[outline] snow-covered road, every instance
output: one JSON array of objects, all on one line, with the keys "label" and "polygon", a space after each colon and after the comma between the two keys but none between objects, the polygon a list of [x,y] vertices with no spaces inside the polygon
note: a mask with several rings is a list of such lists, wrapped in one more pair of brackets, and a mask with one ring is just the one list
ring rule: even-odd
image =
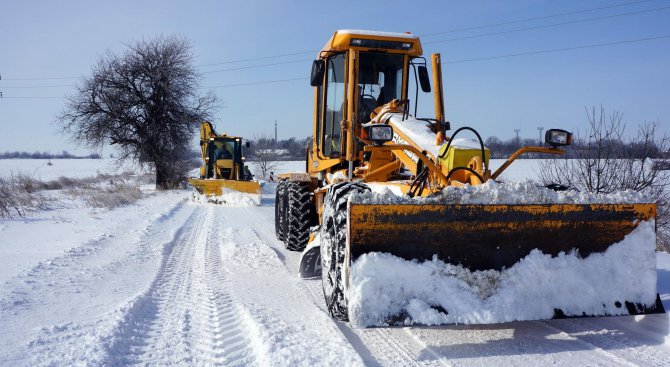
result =
[{"label": "snow-covered road", "polygon": [[[274,238],[272,195],[265,195],[261,207],[233,207],[191,203],[186,192],[155,194],[137,203],[109,211],[92,212],[87,209],[67,209],[38,213],[31,218],[0,221],[0,253],[3,269],[0,273],[0,365],[15,366],[56,365],[252,365],[487,366],[496,365],[515,366],[546,365],[563,366],[655,366],[670,365],[670,322],[667,314],[642,316],[518,322],[493,325],[351,329],[348,324],[333,321],[324,310],[320,280],[300,280],[297,275],[298,253],[288,251]],[[659,277],[670,278],[668,255],[663,254]]]}]

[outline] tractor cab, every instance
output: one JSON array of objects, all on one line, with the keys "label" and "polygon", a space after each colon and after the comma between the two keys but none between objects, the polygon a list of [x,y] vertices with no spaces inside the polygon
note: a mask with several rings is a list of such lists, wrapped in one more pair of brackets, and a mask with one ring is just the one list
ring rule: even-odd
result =
[{"label": "tractor cab", "polygon": [[[421,56],[422,48],[418,38],[410,33],[394,33],[353,30],[342,30],[336,32],[324,47],[313,64],[310,83],[315,89],[314,132],[311,155],[313,172],[339,168],[344,161],[357,161],[362,150],[361,143],[356,138],[363,124],[370,122],[372,113],[378,108],[394,100],[401,100],[407,110],[411,104],[416,109],[419,86],[421,91],[430,92],[430,86],[425,59]],[[410,96],[412,89],[418,93]]]},{"label": "tractor cab", "polygon": [[226,179],[240,180],[245,178],[246,174],[242,159],[242,142],[241,138],[233,137],[219,137],[215,138],[210,138],[207,149],[206,156],[206,174],[203,178]]}]

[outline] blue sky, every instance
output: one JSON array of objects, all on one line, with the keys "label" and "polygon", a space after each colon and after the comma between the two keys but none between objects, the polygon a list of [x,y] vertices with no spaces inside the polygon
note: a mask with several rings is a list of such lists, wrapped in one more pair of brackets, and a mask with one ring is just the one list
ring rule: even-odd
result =
[{"label": "blue sky", "polygon": [[[446,112],[453,127],[472,126],[483,135],[509,139],[518,128],[522,137],[538,137],[537,127],[561,127],[572,131],[585,130],[585,107],[598,106],[621,111],[631,134],[642,121],[658,121],[667,134],[670,130],[670,0],[521,1],[335,1],[116,1],[103,2],[81,1],[5,1],[0,8],[0,121],[0,151],[61,151],[86,153],[91,150],[71,144],[66,136],[59,134],[54,119],[80,76],[88,74],[99,56],[107,50],[122,52],[125,43],[162,34],[183,36],[192,42],[196,65],[203,74],[202,87],[212,87],[223,103],[214,120],[218,130],[249,137],[273,133],[275,119],[279,125],[279,139],[311,135],[312,89],[308,83],[311,60],[336,29],[364,29],[399,32],[409,31],[421,37],[426,55],[436,52],[442,53]],[[579,47],[610,43],[619,44],[501,58],[491,57]],[[239,86],[230,85],[293,79],[301,80]],[[664,36],[653,40],[617,43]],[[424,114],[433,114],[430,103]],[[266,64],[277,65],[248,68]]]}]

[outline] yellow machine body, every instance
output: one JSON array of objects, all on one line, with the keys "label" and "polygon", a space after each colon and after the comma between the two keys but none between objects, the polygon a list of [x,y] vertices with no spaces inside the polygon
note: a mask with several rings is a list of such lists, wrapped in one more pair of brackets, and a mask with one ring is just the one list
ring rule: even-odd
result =
[{"label": "yellow machine body", "polygon": [[[567,134],[565,144],[547,140],[552,146],[533,146],[520,148],[495,173],[489,168],[490,150],[484,146],[478,133],[467,127],[459,128],[450,138],[445,135],[451,124],[445,120],[440,54],[432,54],[432,89],[435,105],[435,118],[419,119],[410,115],[413,93],[409,94],[410,76],[418,74],[421,82],[411,83],[426,90],[427,67],[419,38],[410,34],[392,34],[362,31],[337,31],[318,55],[313,65],[311,83],[314,87],[314,107],[312,141],[307,150],[306,173],[281,177],[289,186],[293,181],[309,186],[314,213],[321,226],[321,243],[311,243],[303,254],[300,272],[305,277],[314,277],[333,262],[320,260],[322,254],[340,246],[343,252],[331,256],[342,264],[331,268],[323,278],[327,306],[333,316],[346,320],[346,297],[340,289],[348,284],[349,270],[353,262],[365,253],[385,252],[405,259],[423,261],[436,257],[446,262],[476,270],[508,268],[525,257],[534,249],[550,255],[573,251],[584,256],[605,251],[635,229],[643,221],[656,220],[656,207],[654,203],[570,204],[427,204],[419,200],[411,204],[352,202],[344,206],[335,201],[344,191],[340,183],[368,186],[385,187],[398,194],[424,197],[438,193],[450,186],[476,186],[497,178],[516,158],[525,153],[564,154],[559,146],[571,143]],[[288,195],[280,189],[277,193],[276,227],[278,236],[290,248],[303,249],[305,244],[291,243],[286,228],[292,229]],[[462,129],[472,130],[478,137],[480,149],[456,145],[455,135]],[[346,235],[339,239],[344,243],[331,244],[323,251],[324,237],[334,224],[346,228]],[[392,127],[392,139],[382,141],[373,139],[370,132],[377,127]],[[660,309],[644,305],[628,312],[654,312]],[[342,215],[332,215],[332,210],[343,211]]]},{"label": "yellow machine body", "polygon": [[[200,142],[203,164],[199,169],[200,176],[196,178],[189,178],[189,182],[199,194],[210,196],[220,196],[229,191],[241,192],[260,196],[261,192],[260,184],[253,179],[244,162],[242,154],[243,138],[216,133],[210,122],[202,122],[200,132]],[[223,154],[224,150],[228,153]]]},{"label": "yellow machine body", "polygon": [[201,194],[209,196],[222,196],[228,189],[236,192],[240,192],[259,195],[261,194],[261,189],[259,183],[255,181],[243,181],[220,179],[205,179],[189,178],[189,183]]}]

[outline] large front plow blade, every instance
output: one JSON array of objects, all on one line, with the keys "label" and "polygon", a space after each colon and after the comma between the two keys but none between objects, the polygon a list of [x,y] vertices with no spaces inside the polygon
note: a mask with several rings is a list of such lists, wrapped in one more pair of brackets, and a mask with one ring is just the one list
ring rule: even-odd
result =
[{"label": "large front plow blade", "polygon": [[[350,319],[360,326],[379,325],[394,320],[403,323],[483,323],[571,316],[641,314],[664,311],[656,292],[655,220],[656,204],[550,204],[528,205],[434,204],[375,204],[350,202],[348,209],[347,256],[349,260],[349,285]],[[388,268],[389,274],[407,272],[402,278],[412,278],[414,274],[425,274],[434,294],[425,290],[416,292],[411,288],[422,288],[420,280],[393,279],[394,286],[404,290],[394,295],[395,290],[383,290],[379,273],[368,270],[391,260],[381,253],[393,254],[396,269]],[[389,300],[389,308],[380,307],[378,299],[371,304],[366,298],[370,292],[386,292],[389,298],[406,299],[407,306]],[[426,318],[427,312],[442,315]]]}]

